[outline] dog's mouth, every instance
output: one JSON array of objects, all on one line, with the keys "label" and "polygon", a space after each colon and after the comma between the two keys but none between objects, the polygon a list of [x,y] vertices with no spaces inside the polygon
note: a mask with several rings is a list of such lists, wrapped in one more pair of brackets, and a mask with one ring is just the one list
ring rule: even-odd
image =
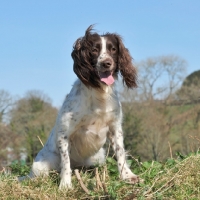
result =
[{"label": "dog's mouth", "polygon": [[100,80],[106,84],[107,85],[112,85],[114,82],[115,81],[113,75],[112,76],[113,72],[111,71],[104,71],[106,72],[99,71]]}]

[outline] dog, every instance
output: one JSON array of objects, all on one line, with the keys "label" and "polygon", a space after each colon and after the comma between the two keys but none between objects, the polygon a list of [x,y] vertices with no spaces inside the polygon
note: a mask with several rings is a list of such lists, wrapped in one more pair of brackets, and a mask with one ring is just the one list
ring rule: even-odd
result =
[{"label": "dog", "polygon": [[[122,111],[121,106],[116,88],[116,81],[120,72],[124,84],[129,88],[133,88],[137,86],[137,73],[136,69],[132,63],[132,58],[127,48],[126,49],[119,34],[109,33],[101,35],[94,32],[92,25],[87,28],[84,36],[77,39],[73,47],[72,56],[74,62],[73,69],[78,78],[75,82],[70,92],[66,97],[64,102],[60,110],[54,127],[46,143],[43,148],[38,154],[33,162],[32,169],[28,177],[32,178],[41,175],[48,175],[50,170],[57,170],[60,174],[61,179],[59,187],[60,189],[72,187],[71,178],[72,169],[82,166],[88,167],[97,164],[101,164],[105,162],[105,153],[103,147],[108,137],[116,156],[120,178],[134,184],[139,181],[138,176],[132,173],[126,162],[126,156],[123,143],[122,118]],[[21,180],[25,179],[25,176],[18,179]]]}]

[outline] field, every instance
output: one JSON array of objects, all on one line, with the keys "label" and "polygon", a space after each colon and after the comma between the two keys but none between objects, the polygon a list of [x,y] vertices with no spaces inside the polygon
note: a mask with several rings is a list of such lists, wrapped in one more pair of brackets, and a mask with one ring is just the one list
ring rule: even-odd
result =
[{"label": "field", "polygon": [[154,161],[150,162],[140,162],[136,159],[132,158],[128,161],[134,173],[138,174],[143,181],[136,185],[131,185],[120,180],[117,168],[116,167],[116,162],[113,158],[108,157],[105,166],[97,166],[92,169],[81,169],[73,171],[72,179],[73,185],[73,190],[58,190],[59,180],[59,175],[55,172],[51,172],[50,177],[40,177],[33,180],[27,180],[20,183],[16,180],[16,176],[27,174],[29,167],[25,165],[17,163],[13,163],[11,166],[11,174],[7,173],[5,168],[0,174],[0,199],[5,200],[18,199],[16,200],[33,199],[40,199],[44,200],[53,199],[99,199],[112,200],[119,199],[128,200],[137,199],[141,200],[146,199],[194,199],[200,199],[200,154],[196,153],[185,157],[178,153],[176,159],[170,158],[164,163]]}]

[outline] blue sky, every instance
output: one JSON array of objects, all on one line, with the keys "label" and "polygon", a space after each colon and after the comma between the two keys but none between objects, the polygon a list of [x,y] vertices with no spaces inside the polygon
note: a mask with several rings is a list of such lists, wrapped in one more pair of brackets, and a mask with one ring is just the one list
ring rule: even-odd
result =
[{"label": "blue sky", "polygon": [[2,0],[0,3],[0,89],[4,89],[13,95],[17,95],[22,98],[26,92],[33,89],[42,91],[50,97],[54,105],[59,107],[62,103],[66,94],[70,91],[72,85],[76,78],[72,68],[73,64],[71,57],[71,53],[73,44],[78,37],[83,36],[86,28],[91,24],[96,24],[95,28],[100,34],[104,32],[115,32],[121,35],[124,39],[125,46],[129,49],[136,63],[149,57],[153,57],[172,54],[180,56],[188,62],[187,74],[200,69],[199,61],[200,57],[200,0],[194,0],[106,0],[97,1],[91,0],[61,0],[57,1],[53,0],[39,0],[30,1],[24,0]]}]

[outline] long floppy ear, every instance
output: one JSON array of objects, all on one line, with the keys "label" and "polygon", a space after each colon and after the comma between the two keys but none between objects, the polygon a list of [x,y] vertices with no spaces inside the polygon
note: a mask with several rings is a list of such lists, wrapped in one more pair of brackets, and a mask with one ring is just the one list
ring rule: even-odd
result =
[{"label": "long floppy ear", "polygon": [[85,33],[85,36],[81,38],[77,39],[73,47],[73,51],[72,51],[71,55],[74,61],[73,69],[75,73],[82,82],[88,87],[90,86],[96,88],[100,88],[100,85],[97,72],[96,73],[95,68],[96,67],[92,66],[91,56],[92,42],[92,37],[93,35],[97,35],[96,33],[92,34],[91,32],[93,29],[93,25],[89,26]]},{"label": "long floppy ear", "polygon": [[132,62],[132,58],[130,54],[128,49],[126,48],[125,47],[122,41],[122,39],[119,35],[115,34],[115,36],[118,42],[119,53],[118,64],[119,69],[121,74],[123,78],[123,82],[124,84],[124,81],[128,88],[138,87],[137,86],[137,71]]}]

